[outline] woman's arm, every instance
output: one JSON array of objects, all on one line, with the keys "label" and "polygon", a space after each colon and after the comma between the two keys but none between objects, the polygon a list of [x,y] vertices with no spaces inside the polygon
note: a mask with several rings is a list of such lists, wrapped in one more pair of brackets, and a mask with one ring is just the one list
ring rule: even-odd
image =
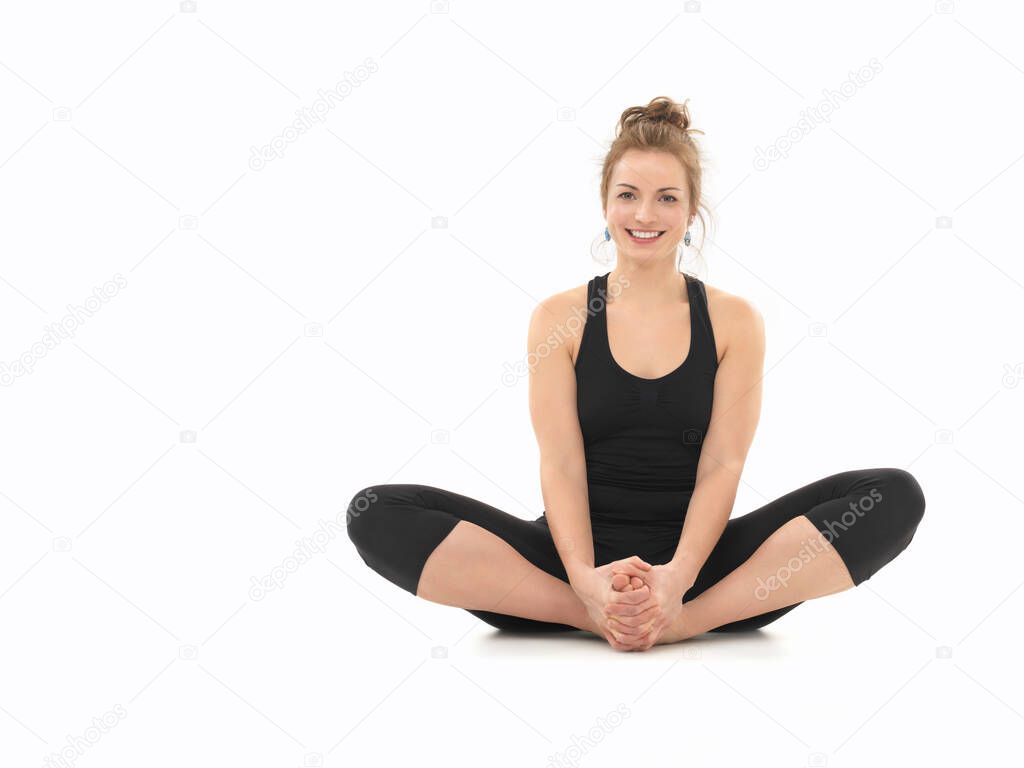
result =
[{"label": "woman's arm", "polygon": [[719,292],[715,330],[716,343],[725,347],[716,376],[712,413],[697,469],[695,488],[689,504],[679,544],[671,563],[677,575],[677,585],[683,595],[692,586],[729,520],[741,474],[760,417],[765,346],[764,321],[758,310],[744,298]]},{"label": "woman's arm", "polygon": [[555,544],[571,583],[575,588],[582,577],[594,569],[594,552],[589,510],[588,486],[583,441],[577,413],[575,373],[569,347],[571,337],[565,326],[571,311],[571,294],[567,292],[545,300],[532,312],[528,334],[529,402],[531,418],[539,448],[542,493],[547,517]]}]

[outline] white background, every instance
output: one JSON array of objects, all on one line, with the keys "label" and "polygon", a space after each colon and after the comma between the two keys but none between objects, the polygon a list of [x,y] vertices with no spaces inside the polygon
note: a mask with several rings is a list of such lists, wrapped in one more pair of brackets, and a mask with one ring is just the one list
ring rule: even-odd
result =
[{"label": "white background", "polygon": [[[1018,10],[1004,3],[846,3],[596,3],[426,3],[199,3],[193,11],[160,2],[6,4],[0,26],[0,373],[0,521],[0,763],[32,767],[79,739],[73,766],[396,765],[434,755],[452,765],[725,765],[1002,764],[1024,719],[1024,674],[1016,645],[1024,593],[1021,451],[1024,269],[1020,265],[1023,58]],[[601,228],[599,165],[621,110],[660,95],[687,100],[707,156],[706,191],[717,221],[693,270],[710,284],[752,300],[765,316],[768,339],[763,413],[732,514],[739,515],[807,482],[848,468],[906,467],[924,487],[928,509],[911,547],[860,588],[804,604],[757,634],[716,636],[624,655],[585,635],[509,638],[460,609],[416,599],[367,568],[336,521],[356,491],[376,483],[418,482],[450,489],[530,519],[543,510],[525,379],[503,383],[505,367],[525,358],[528,317],[539,300],[608,271],[589,251]],[[369,61],[375,70],[258,170],[249,160],[330,89]],[[274,572],[316,530],[329,530],[330,544],[258,600],[251,581]],[[801,120],[875,60],[880,71],[836,102],[829,122]],[[41,340],[78,312],[78,329],[48,349]],[[758,152],[788,143],[785,157],[758,169]],[[111,291],[88,316],[76,309],[106,283]]]}]

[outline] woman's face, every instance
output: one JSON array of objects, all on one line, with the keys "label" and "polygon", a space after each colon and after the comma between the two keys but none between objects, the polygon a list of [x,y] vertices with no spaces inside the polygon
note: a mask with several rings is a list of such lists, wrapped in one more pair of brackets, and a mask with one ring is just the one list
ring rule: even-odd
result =
[{"label": "woman's face", "polygon": [[[629,149],[612,170],[604,212],[609,232],[620,256],[646,261],[655,260],[670,254],[670,259],[674,264],[676,250],[686,231],[690,218],[685,169],[672,154],[653,150]],[[651,233],[662,233],[654,238],[642,236]]]}]

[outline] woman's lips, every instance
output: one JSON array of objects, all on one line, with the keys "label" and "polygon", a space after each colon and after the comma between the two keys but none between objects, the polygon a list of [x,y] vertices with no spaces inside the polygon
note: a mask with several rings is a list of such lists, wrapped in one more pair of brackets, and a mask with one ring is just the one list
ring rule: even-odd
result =
[{"label": "woman's lips", "polygon": [[658,236],[654,237],[639,238],[632,235],[628,228],[626,232],[631,241],[640,244],[652,243],[658,241],[664,233],[664,231],[659,232]]}]

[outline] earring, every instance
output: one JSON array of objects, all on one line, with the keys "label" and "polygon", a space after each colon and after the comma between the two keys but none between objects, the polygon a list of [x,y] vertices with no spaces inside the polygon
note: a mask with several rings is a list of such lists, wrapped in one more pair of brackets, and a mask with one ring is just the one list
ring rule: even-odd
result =
[{"label": "earring", "polygon": [[685,233],[683,241],[686,246],[689,247],[691,242],[691,235],[689,229]]},{"label": "earring", "polygon": [[591,246],[591,254],[594,261],[606,266],[614,260],[614,245],[611,241],[610,232],[606,226],[604,232],[593,240]]}]

